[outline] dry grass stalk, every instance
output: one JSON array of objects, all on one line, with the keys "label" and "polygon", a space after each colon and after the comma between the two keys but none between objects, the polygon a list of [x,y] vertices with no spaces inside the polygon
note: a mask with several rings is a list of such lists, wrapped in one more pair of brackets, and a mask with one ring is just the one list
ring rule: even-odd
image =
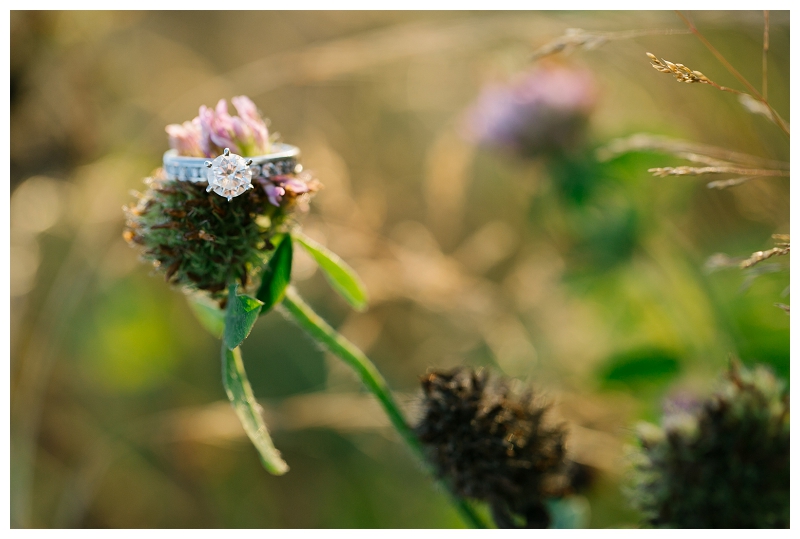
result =
[{"label": "dry grass stalk", "polygon": [[746,259],[743,257],[732,257],[724,253],[715,253],[708,258],[705,263],[704,268],[707,273],[711,273],[723,269],[738,267]]},{"label": "dry grass stalk", "polygon": [[785,311],[787,315],[790,314],[790,306],[782,303],[775,303],[774,305],[779,308],[780,308]]},{"label": "dry grass stalk", "polygon": [[765,101],[767,100],[768,91],[767,72],[767,59],[769,47],[769,10],[764,10],[764,32],[763,37],[762,60],[762,94]]},{"label": "dry grass stalk", "polygon": [[[769,104],[765,96],[761,95],[750,82],[737,71],[727,60],[699,31],[680,11],[676,11],[677,14],[683,21],[689,29],[723,65],[726,69],[742,83],[748,90],[753,97],[767,106],[774,121],[788,137],[790,134],[789,128],[786,123]],[[737,93],[743,93],[733,90],[728,90]],[[764,33],[768,33],[767,29]]]},{"label": "dry grass stalk", "polygon": [[[790,236],[786,234],[775,234],[771,237],[776,241],[775,247],[767,251],[758,251],[747,257],[732,257],[722,253],[717,253],[708,258],[705,264],[705,269],[708,274],[723,269],[737,267],[745,271],[746,276],[740,288],[740,292],[746,291],[760,275],[782,271],[786,267],[780,264],[769,264],[756,267],[752,267],[760,262],[775,256],[782,256],[790,253]],[[781,304],[774,304],[784,309],[788,314],[788,306]],[[788,287],[781,295],[785,297],[788,293]]]},{"label": "dry grass stalk", "polygon": [[775,121],[770,111],[769,107],[762,102],[757,100],[748,94],[742,94],[738,96],[740,104],[749,112],[765,116],[771,121]]},{"label": "dry grass stalk", "polygon": [[700,83],[716,85],[709,79],[699,71],[694,71],[680,63],[676,64],[663,59],[659,60],[656,56],[648,52],[646,54],[650,60],[653,68],[660,72],[672,74],[679,82],[692,83]]},{"label": "dry grass stalk", "polygon": [[652,35],[691,34],[690,30],[672,29],[637,30],[613,32],[590,32],[577,28],[568,28],[563,35],[538,48],[532,55],[531,60],[535,61],[541,58],[562,52],[568,54],[577,49],[590,50],[598,48],[609,41],[633,38]]},{"label": "dry grass stalk", "polygon": [[711,166],[719,167],[730,166],[736,166],[735,164],[730,162],[709,157],[697,154],[689,153],[680,153],[675,155],[676,156],[689,161],[706,165]]},{"label": "dry grass stalk", "polygon": [[648,171],[657,177],[678,176],[713,174],[736,174],[744,176],[771,177],[785,177],[790,175],[788,171],[769,169],[751,169],[732,166],[713,166],[703,167],[680,166],[676,167],[661,167],[648,169]]},{"label": "dry grass stalk", "polygon": [[693,70],[680,63],[673,63],[662,58],[660,60],[653,54],[647,52],[646,54],[650,60],[653,68],[660,72],[672,74],[678,82],[707,84],[719,90],[732,93],[739,95],[748,95],[743,92],[720,85],[709,79],[699,71]]},{"label": "dry grass stalk", "polygon": [[718,180],[707,183],[707,188],[712,189],[725,189],[731,187],[740,185],[748,181],[759,178],[759,176],[744,176],[746,177],[741,177],[724,180]]},{"label": "dry grass stalk", "polygon": [[654,151],[666,153],[692,161],[718,166],[733,165],[740,165],[756,168],[766,168],[789,171],[789,163],[767,159],[722,148],[661,136],[640,133],[627,137],[613,140],[603,147],[597,150],[597,156],[600,161],[607,161],[619,155],[635,151]]},{"label": "dry grass stalk", "polygon": [[768,259],[774,256],[781,256],[789,254],[790,250],[790,246],[786,243],[785,246],[781,246],[775,247],[766,251],[758,251],[754,253],[746,260],[740,264],[740,268],[745,269],[751,267],[760,262]]}]

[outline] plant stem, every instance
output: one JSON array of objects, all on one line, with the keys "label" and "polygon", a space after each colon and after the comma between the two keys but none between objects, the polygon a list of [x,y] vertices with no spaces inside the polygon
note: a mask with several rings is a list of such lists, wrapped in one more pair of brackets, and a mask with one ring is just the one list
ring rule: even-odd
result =
[{"label": "plant stem", "polygon": [[768,98],[768,79],[767,74],[768,70],[767,65],[767,60],[769,45],[769,10],[764,10],[764,31],[763,36],[762,59],[762,95],[766,101]]},{"label": "plant stem", "polygon": [[681,18],[686,25],[727,70],[743,84],[747,87],[752,97],[763,103],[768,109],[774,121],[788,137],[790,132],[788,127],[783,120],[767,101],[765,97],[760,94],[751,83],[736,70],[728,61],[699,31],[688,18],[683,15],[680,11],[676,11],[677,15]]},{"label": "plant stem", "polygon": [[[394,427],[416,456],[425,462],[421,444],[406,421],[391,393],[385,380],[374,365],[364,353],[330,326],[305,303],[294,288],[289,286],[280,307],[304,330],[313,338],[355,370],[364,385],[379,401]],[[471,528],[485,528],[485,525],[468,503],[448,490],[451,498],[461,516]]]}]

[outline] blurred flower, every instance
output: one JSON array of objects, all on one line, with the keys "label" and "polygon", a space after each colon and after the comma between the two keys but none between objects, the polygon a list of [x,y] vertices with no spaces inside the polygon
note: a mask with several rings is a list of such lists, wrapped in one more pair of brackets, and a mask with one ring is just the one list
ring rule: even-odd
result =
[{"label": "blurred flower", "polygon": [[247,96],[238,96],[231,99],[239,116],[232,116],[228,113],[227,102],[223,99],[219,100],[214,110],[204,105],[200,107],[198,116],[190,122],[169,125],[165,128],[169,136],[170,147],[176,149],[180,155],[200,157],[214,157],[221,154],[226,147],[232,152],[242,156],[255,156],[269,153],[270,145],[267,124],[258,111],[254,103]]},{"label": "blurred flower", "polygon": [[684,528],[780,528],[789,526],[789,410],[788,391],[764,366],[749,371],[733,363],[719,390],[709,399],[696,404],[692,399],[680,399],[671,405],[661,428],[647,424],[639,428],[640,451],[635,471],[635,485],[629,494],[632,504],[641,510],[649,523],[657,527]]},{"label": "blurred flower", "polygon": [[596,103],[596,87],[593,76],[589,71],[552,65],[542,65],[530,71],[521,74],[508,84],[489,84],[485,86],[477,100],[467,112],[465,119],[466,136],[481,145],[506,149],[527,157],[567,150],[577,145],[584,133],[587,120]]},{"label": "blurred flower", "polygon": [[460,496],[485,501],[491,506],[493,517],[499,527],[545,528],[550,524],[550,518],[544,503],[546,499],[563,495],[569,487],[564,441],[565,432],[562,426],[547,426],[542,418],[549,407],[535,401],[529,391],[520,396],[512,394],[508,381],[500,379],[491,382],[486,372],[461,368],[451,371],[432,371],[422,378],[424,415],[415,430],[438,474],[450,483],[454,492]]}]

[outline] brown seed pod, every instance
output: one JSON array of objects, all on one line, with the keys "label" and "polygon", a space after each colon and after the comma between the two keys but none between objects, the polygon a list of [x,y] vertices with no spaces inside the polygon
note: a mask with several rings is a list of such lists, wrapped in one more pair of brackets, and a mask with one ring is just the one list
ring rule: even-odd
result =
[{"label": "brown seed pod", "polygon": [[531,391],[516,396],[507,380],[499,379],[491,380],[486,371],[460,368],[450,371],[431,371],[422,378],[424,414],[415,430],[438,474],[447,481],[458,495],[488,502],[498,526],[543,528],[549,525],[549,516],[544,503],[545,499],[563,495],[568,487],[564,440],[566,434],[562,426],[548,424],[544,418],[548,406],[533,397]]}]

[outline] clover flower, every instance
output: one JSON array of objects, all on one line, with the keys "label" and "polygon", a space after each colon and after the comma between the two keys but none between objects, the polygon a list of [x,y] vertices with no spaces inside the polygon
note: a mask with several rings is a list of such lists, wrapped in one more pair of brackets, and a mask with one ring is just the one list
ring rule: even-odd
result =
[{"label": "clover flower", "polygon": [[247,96],[238,96],[230,99],[239,116],[232,116],[228,113],[227,102],[221,98],[214,109],[209,108],[204,105],[200,107],[198,116],[192,120],[179,124],[168,125],[165,129],[169,136],[170,147],[177,150],[180,155],[196,157],[213,157],[221,154],[224,148],[229,148],[231,152],[244,156],[255,156],[269,153],[270,143],[267,125],[259,113],[254,103]]},{"label": "clover flower", "polygon": [[589,71],[553,65],[543,65],[521,74],[507,84],[492,83],[484,87],[476,102],[467,110],[464,121],[466,136],[478,144],[486,147],[506,149],[525,157],[533,157],[541,154],[563,152],[576,146],[583,136],[588,119],[596,103],[597,92],[593,76]]},{"label": "clover flower", "polygon": [[512,394],[508,381],[502,379],[490,380],[486,372],[460,368],[450,371],[430,371],[422,380],[424,414],[415,431],[438,475],[446,480],[457,495],[487,502],[499,527],[546,528],[551,521],[544,502],[547,498],[562,496],[569,487],[568,467],[565,457],[565,432],[562,426],[548,426],[543,419],[548,407],[535,400],[530,392],[519,395]]},{"label": "clover flower", "polygon": [[[146,180],[147,190],[137,196],[139,201],[124,208],[127,218],[124,237],[130,244],[142,248],[142,258],[164,274],[167,281],[194,290],[204,290],[224,304],[226,289],[231,283],[240,283],[244,288],[251,284],[273,248],[270,238],[288,232],[291,214],[307,211],[309,198],[321,187],[320,183],[298,165],[294,173],[268,177],[260,175],[252,179],[254,188],[228,201],[213,192],[206,192],[207,182],[191,182],[169,179],[161,168]],[[171,146],[184,155],[212,155],[220,145],[228,145],[248,155],[263,154],[268,148],[267,126],[248,97],[240,96],[232,99],[241,117],[227,115],[226,101],[220,100],[215,111],[201,107],[199,117],[179,125],[167,126]]]},{"label": "clover flower", "polygon": [[647,522],[656,527],[683,528],[783,528],[789,526],[789,410],[788,393],[783,384],[764,367],[759,366],[750,371],[733,363],[725,376],[721,386],[713,396],[699,403],[683,398],[668,403],[662,426],[642,425],[639,430],[640,448],[634,472],[634,485],[629,494],[632,504],[642,511]]},{"label": "clover flower", "polygon": [[174,124],[168,125],[165,129],[169,137],[169,143],[170,147],[177,150],[180,155],[197,157],[201,157],[205,155],[201,146],[202,133],[202,129],[199,118],[196,118],[191,121],[187,121],[180,124]]}]

